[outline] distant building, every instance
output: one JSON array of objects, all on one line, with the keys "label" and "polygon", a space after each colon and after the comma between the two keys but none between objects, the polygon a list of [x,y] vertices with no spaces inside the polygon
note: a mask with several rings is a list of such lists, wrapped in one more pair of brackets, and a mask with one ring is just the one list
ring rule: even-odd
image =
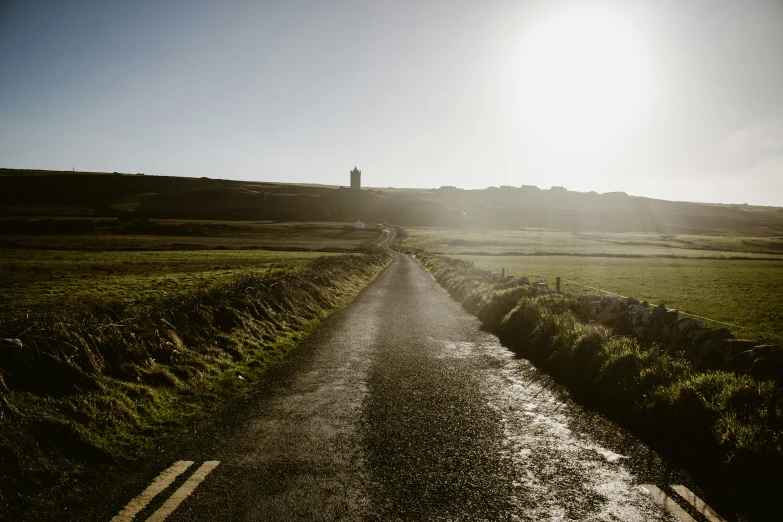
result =
[{"label": "distant building", "polygon": [[553,192],[567,192],[567,190],[565,187],[559,186],[552,186],[550,190]]},{"label": "distant building", "polygon": [[350,186],[352,190],[361,190],[361,171],[355,167],[350,173]]},{"label": "distant building", "polygon": [[363,222],[359,220],[353,224],[354,228],[359,229],[363,229],[365,226]]}]

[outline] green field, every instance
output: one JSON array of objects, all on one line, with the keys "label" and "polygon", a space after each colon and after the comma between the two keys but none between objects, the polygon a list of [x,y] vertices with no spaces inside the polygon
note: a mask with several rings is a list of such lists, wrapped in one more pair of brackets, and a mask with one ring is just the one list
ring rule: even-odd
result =
[{"label": "green field", "polygon": [[302,270],[315,258],[331,254],[320,252],[279,252],[256,250],[211,250],[189,251],[106,252],[32,250],[0,250],[0,272],[3,276],[0,286],[0,314],[15,310],[24,312],[30,309],[60,310],[78,305],[100,302],[119,302],[136,306],[142,306],[172,295],[211,286],[228,281],[240,274],[252,273],[273,274]]},{"label": "green field", "polygon": [[256,249],[353,252],[365,249],[379,238],[380,231],[376,225],[357,230],[346,223],[322,222],[285,222],[165,219],[63,218],[16,216],[12,218],[0,218],[0,248],[15,249],[84,250],[94,251],[109,250],[187,250],[210,249]]},{"label": "green field", "polygon": [[345,223],[331,223],[145,219],[121,220],[114,218],[17,218],[0,218],[0,315],[11,312],[58,311],[89,304],[110,302],[137,307],[174,295],[227,282],[238,275],[262,272],[266,275],[301,270],[307,267],[313,259],[335,252],[365,251],[380,240],[381,232],[377,226],[358,230]]},{"label": "green field", "polygon": [[637,233],[579,233],[551,230],[463,230],[421,227],[409,227],[405,245],[411,248],[420,248],[430,252],[450,255],[459,254],[489,254],[493,255],[508,254],[527,255],[560,254],[590,256],[629,256],[707,258],[732,258],[783,259],[783,237],[749,237],[733,235],[704,235]]}]

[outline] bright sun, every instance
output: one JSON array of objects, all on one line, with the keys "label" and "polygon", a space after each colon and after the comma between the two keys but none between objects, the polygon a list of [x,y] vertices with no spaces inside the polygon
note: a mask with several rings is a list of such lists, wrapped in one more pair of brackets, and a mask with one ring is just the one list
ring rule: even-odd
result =
[{"label": "bright sun", "polygon": [[626,139],[643,121],[651,102],[653,86],[649,56],[642,39],[629,21],[603,8],[573,7],[549,15],[536,24],[523,38],[512,65],[515,77],[513,98],[516,108],[511,115],[524,142],[527,155],[541,167],[565,173],[587,173],[605,165]]}]

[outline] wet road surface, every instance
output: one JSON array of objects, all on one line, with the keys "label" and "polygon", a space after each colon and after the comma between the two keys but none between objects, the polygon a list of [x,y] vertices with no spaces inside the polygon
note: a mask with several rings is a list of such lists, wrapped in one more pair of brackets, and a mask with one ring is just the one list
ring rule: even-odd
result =
[{"label": "wet road surface", "polygon": [[[413,258],[395,253],[395,261],[348,306],[332,315],[281,365],[273,369],[245,395],[196,428],[191,436],[130,471],[76,518],[94,520],[242,521],[289,520],[578,520],[636,521],[677,520],[643,485],[650,484],[673,496],[671,485],[682,484],[695,490],[686,477],[669,468],[650,450],[622,429],[576,404],[544,374],[500,345],[495,337],[481,330],[478,320],[464,311]],[[187,470],[156,479],[160,493],[154,494],[156,477],[170,467]],[[687,507],[696,520],[708,520]]]}]

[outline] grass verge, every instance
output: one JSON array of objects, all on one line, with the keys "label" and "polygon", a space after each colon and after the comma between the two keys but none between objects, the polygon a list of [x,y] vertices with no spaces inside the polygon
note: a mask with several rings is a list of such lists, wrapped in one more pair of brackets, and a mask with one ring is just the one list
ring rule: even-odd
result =
[{"label": "grass verge", "polygon": [[245,385],[271,365],[279,361],[330,312],[350,300],[391,261],[390,255],[378,254],[333,256],[316,259],[307,271],[274,277],[246,273],[225,284],[182,295],[141,311],[122,304],[96,306],[90,311],[75,315],[44,313],[1,320],[0,334],[0,519],[39,520],[48,518],[65,504],[72,504],[90,490],[97,477],[135,461]]},{"label": "grass verge", "polygon": [[576,398],[631,429],[666,456],[692,470],[714,494],[732,495],[746,512],[765,516],[783,511],[775,493],[783,478],[783,394],[776,383],[723,371],[697,372],[688,359],[664,346],[643,344],[631,337],[618,335],[606,326],[580,320],[576,298],[560,295],[538,295],[530,285],[508,289],[469,269],[468,265],[445,257],[423,255],[418,259],[465,309],[478,317],[486,329],[497,334],[506,346],[538,365],[568,387]]}]

